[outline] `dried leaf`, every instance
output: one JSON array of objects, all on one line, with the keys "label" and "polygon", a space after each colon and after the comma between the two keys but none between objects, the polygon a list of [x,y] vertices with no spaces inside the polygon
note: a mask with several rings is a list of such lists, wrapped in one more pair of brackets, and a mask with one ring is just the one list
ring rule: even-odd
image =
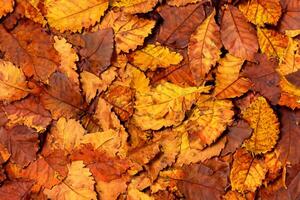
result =
[{"label": "dried leaf", "polygon": [[217,99],[221,99],[238,97],[242,95],[248,91],[252,84],[250,80],[244,77],[240,76],[240,70],[244,62],[244,60],[240,58],[227,54],[225,58],[221,59],[219,62],[218,70],[216,76],[216,86],[214,91],[214,95]]},{"label": "dried leaf", "polygon": [[68,168],[69,168],[69,172],[67,177],[63,182],[58,185],[55,186],[51,189],[45,189],[44,192],[48,197],[48,198],[55,199],[67,200],[72,199],[85,200],[87,199],[96,200],[97,198],[96,192],[94,190],[94,186],[95,182],[93,177],[89,170],[85,166],[82,161],[73,161]]},{"label": "dried leaf", "polygon": [[176,6],[178,7],[187,5],[187,4],[200,2],[203,3],[207,2],[207,0],[167,0],[167,4],[171,6]]},{"label": "dried leaf", "polygon": [[81,32],[82,28],[88,28],[93,25],[100,20],[101,16],[103,16],[105,11],[108,7],[109,3],[107,0],[87,0],[85,1],[81,0],[76,2],[76,4],[71,0],[45,0],[46,17],[48,22],[50,26],[57,29],[62,32],[69,30],[69,31],[74,32]]},{"label": "dried leaf", "polygon": [[244,193],[248,191],[253,192],[255,192],[258,186],[259,187],[262,183],[262,182],[265,177],[267,171],[265,168],[264,163],[257,159],[251,156],[247,151],[243,149],[238,149],[234,155],[233,159],[234,159],[230,174],[230,178],[232,189]]},{"label": "dried leaf", "polygon": [[248,20],[256,25],[260,26],[264,26],[265,24],[269,24],[276,25],[281,15],[281,8],[280,1],[278,0],[251,0],[246,2],[246,1],[242,2],[239,6],[239,8]]},{"label": "dried leaf", "polygon": [[234,55],[234,56],[249,60],[253,60],[254,55],[258,50],[258,44],[257,39],[254,28],[248,23],[242,13],[236,8],[229,4],[224,12],[222,19],[221,28],[221,37],[223,44],[230,54]]},{"label": "dried leaf", "polygon": [[1,18],[9,13],[13,11],[14,1],[15,0],[3,0],[5,1],[1,1],[0,4],[0,18]]},{"label": "dried leaf", "polygon": [[215,15],[215,11],[213,11],[203,22],[195,31],[192,35],[189,42],[188,51],[190,66],[191,71],[193,76],[197,83],[201,83],[207,74],[210,70],[212,66],[214,66],[219,58],[221,53],[220,49],[222,46],[219,28],[214,19]]},{"label": "dried leaf", "polygon": [[183,58],[180,54],[169,50],[167,47],[162,46],[158,44],[154,45],[153,44],[148,44],[145,48],[136,51],[131,54],[132,64],[136,66],[142,70],[145,71],[149,69],[153,71],[155,71],[158,67],[162,68],[166,68],[172,65],[176,65],[180,63]]},{"label": "dried leaf", "polygon": [[111,4],[112,6],[122,8],[124,12],[132,14],[141,13],[146,13],[152,10],[153,7],[157,4],[158,0],[113,0]]},{"label": "dried leaf", "polygon": [[248,122],[250,126],[253,130],[252,136],[244,142],[243,146],[245,146],[247,150],[253,152],[254,154],[265,153],[271,150],[275,145],[279,136],[279,123],[277,117],[272,109],[269,105],[265,98],[260,96],[252,102],[248,107],[242,110],[242,115],[244,119]]}]

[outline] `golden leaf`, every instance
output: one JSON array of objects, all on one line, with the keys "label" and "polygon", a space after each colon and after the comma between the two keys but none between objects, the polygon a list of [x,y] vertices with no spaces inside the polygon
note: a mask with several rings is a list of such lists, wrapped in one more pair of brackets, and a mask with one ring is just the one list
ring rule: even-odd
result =
[{"label": "golden leaf", "polygon": [[220,30],[214,19],[216,11],[213,11],[196,30],[190,39],[188,48],[188,52],[191,71],[193,75],[197,82],[197,83],[201,83],[205,76],[210,70],[212,66],[214,66],[219,58],[221,53],[220,49],[222,46],[220,35]]},{"label": "golden leaf", "polygon": [[269,57],[276,57],[280,59],[283,57],[284,53],[285,50],[288,44],[288,38],[284,35],[277,32],[276,31],[257,27],[257,32],[259,45],[262,52],[263,53],[264,53]]},{"label": "golden leaf", "polygon": [[135,109],[136,110],[133,116],[134,122],[140,127],[144,130],[150,129],[157,130],[163,127],[168,127],[174,125],[179,125],[184,118],[186,111],[190,109],[192,105],[196,102],[198,96],[203,92],[207,92],[211,87],[194,87],[182,88],[176,85],[166,82],[149,91],[141,92],[136,95]]},{"label": "golden leaf", "polygon": [[190,147],[197,149],[202,149],[206,146],[211,144],[221,135],[228,125],[232,122],[232,118],[234,114],[232,101],[226,100],[213,100],[209,97],[205,97],[203,101],[199,100],[196,105],[196,108],[192,110],[189,117],[183,124],[181,127],[178,127],[179,130],[183,132],[187,131],[189,135],[189,139]]},{"label": "golden leaf", "polygon": [[1,0],[0,3],[0,18],[13,11],[14,1],[15,0]]},{"label": "golden leaf", "polygon": [[133,14],[140,13],[146,13],[152,10],[153,7],[157,4],[158,0],[113,0],[111,5],[115,7],[123,8],[123,11],[127,13]]},{"label": "golden leaf", "polygon": [[262,182],[265,177],[267,171],[265,168],[264,163],[259,160],[251,156],[247,151],[243,149],[238,149],[240,150],[237,150],[233,157],[233,163],[230,174],[230,178],[232,189],[243,193],[247,191],[255,192],[256,188],[260,186]]},{"label": "golden leaf", "polygon": [[259,96],[247,107],[242,111],[242,117],[248,122],[250,126],[253,130],[252,136],[248,139],[244,141],[243,145],[247,150],[257,154],[261,153],[265,153],[271,150],[275,145],[277,141],[279,134],[279,123],[276,115],[264,97]]},{"label": "golden leaf", "polygon": [[191,3],[203,2],[203,3],[208,1],[206,0],[167,0],[167,4],[173,6],[178,6],[176,7],[184,6]]},{"label": "golden leaf", "polygon": [[220,154],[222,150],[225,146],[227,139],[226,141],[226,137],[224,137],[217,142],[213,145],[208,147],[203,150],[195,149],[188,147],[188,149],[186,149],[180,152],[180,153],[178,156],[176,163],[178,166],[182,166],[184,164],[188,165],[192,163],[204,162],[204,161]]},{"label": "golden leaf", "polygon": [[287,48],[286,48],[280,64],[279,65],[278,70],[280,74],[284,76],[291,73],[298,71],[300,68],[300,44],[299,40],[294,40],[290,38],[289,37],[289,42]]},{"label": "golden leaf", "polygon": [[223,200],[247,200],[246,197],[245,197],[241,194],[238,192],[230,190],[231,191],[229,191],[224,195],[222,197]]},{"label": "golden leaf", "polygon": [[135,50],[138,46],[143,44],[144,40],[151,32],[153,27],[154,29],[155,21],[141,18],[133,15],[126,14],[122,12],[118,12],[110,11],[104,18],[98,28],[103,29],[111,27],[114,31],[115,35],[116,47],[117,53],[123,52],[127,53],[131,50]]},{"label": "golden leaf", "polygon": [[86,100],[89,104],[96,95],[98,90],[99,94],[100,93],[106,90],[107,88],[112,82],[115,78],[117,74],[116,73],[115,68],[111,67],[100,75],[100,78],[97,76],[87,71],[80,72],[82,73],[80,75],[81,79],[82,87],[86,97]]},{"label": "golden leaf", "polygon": [[145,48],[136,51],[131,54],[132,62],[134,65],[144,71],[148,69],[155,71],[158,67],[161,68],[166,68],[172,65],[176,65],[180,63],[182,61],[183,57],[178,53],[170,51],[167,47],[162,46],[159,44],[155,45],[151,44],[148,44]]},{"label": "golden leaf", "polygon": [[242,66],[244,62],[244,59],[239,58],[231,55],[232,54],[227,54],[225,58],[222,58],[219,62],[218,70],[216,76],[216,86],[214,92],[214,96],[219,99],[231,98],[238,97],[242,95],[248,91],[252,84],[250,80],[244,77],[240,77],[240,71]]},{"label": "golden leaf", "polygon": [[76,147],[80,145],[81,139],[83,136],[85,132],[85,130],[79,122],[73,119],[66,120],[65,118],[60,118],[52,128],[47,142],[50,146],[50,148],[55,149],[61,149],[66,150],[70,152]]},{"label": "golden leaf", "polygon": [[281,90],[281,94],[280,99],[278,104],[287,106],[293,109],[298,108],[300,108],[300,89],[298,88],[283,77],[281,77],[280,86]]},{"label": "golden leaf", "polygon": [[300,33],[300,29],[296,29],[298,30],[285,30],[285,35],[289,36],[287,37],[293,37],[291,38],[298,36]]},{"label": "golden leaf", "polygon": [[260,26],[264,26],[264,24],[269,24],[276,25],[281,15],[281,8],[280,1],[278,0],[251,0],[249,1],[245,1],[240,4],[239,3],[239,8],[241,11],[249,21],[256,25]]},{"label": "golden leaf", "polygon": [[26,79],[22,71],[11,63],[12,62],[4,61],[0,59],[0,100],[4,100],[9,102],[12,101],[18,100],[26,96],[30,91],[27,87],[27,84]]},{"label": "golden leaf", "polygon": [[54,42],[54,47],[58,53],[60,57],[60,65],[58,69],[60,71],[63,73],[71,80],[75,83],[79,85],[78,75],[76,71],[77,69],[76,62],[79,61],[78,55],[76,53],[71,44],[67,42],[65,38],[63,38],[61,39],[56,36],[54,38],[55,44]]},{"label": "golden leaf", "polygon": [[69,168],[69,172],[67,177],[63,182],[58,185],[55,186],[51,189],[45,189],[44,192],[47,196],[49,198],[55,200],[88,200],[86,199],[92,200],[96,200],[97,198],[96,192],[94,190],[94,186],[95,182],[93,177],[91,173],[88,168],[86,168],[82,161],[75,161],[70,164]]},{"label": "golden leaf", "polygon": [[130,188],[129,190],[128,188],[128,192],[127,199],[130,200],[154,200],[154,197],[152,197],[147,194],[142,192],[135,188]]},{"label": "golden leaf", "polygon": [[46,13],[46,17],[50,26],[57,29],[62,32],[69,30],[69,31],[74,32],[80,32],[84,28],[88,28],[93,25],[100,20],[101,16],[103,16],[106,9],[108,8],[109,2],[108,0],[80,0],[76,1],[76,3],[72,0],[46,0],[45,4],[47,15]]},{"label": "golden leaf", "polygon": [[270,181],[274,180],[280,175],[280,171],[283,166],[282,162],[279,159],[280,154],[279,151],[275,150],[274,151],[269,153],[265,154],[265,156],[264,160],[266,168],[268,171],[267,176],[267,180]]}]

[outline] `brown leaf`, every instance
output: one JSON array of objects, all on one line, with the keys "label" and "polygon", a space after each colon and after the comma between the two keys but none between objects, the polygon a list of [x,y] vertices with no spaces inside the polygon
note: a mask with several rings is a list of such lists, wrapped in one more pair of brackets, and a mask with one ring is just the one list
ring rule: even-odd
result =
[{"label": "brown leaf", "polygon": [[183,48],[187,47],[189,39],[191,35],[201,23],[204,20],[205,16],[204,10],[202,4],[198,3],[199,4],[191,4],[184,7],[180,7],[178,8],[170,6],[163,6],[158,9],[159,14],[161,15],[164,20],[159,32],[157,40],[162,44],[177,48]]},{"label": "brown leaf", "polygon": [[33,185],[33,181],[25,180],[15,180],[11,181],[6,181],[0,189],[0,193],[1,199],[6,200],[4,199],[15,200],[24,200],[28,198],[30,198],[30,190]]},{"label": "brown leaf", "polygon": [[283,4],[284,11],[280,22],[280,27],[279,27],[281,31],[294,30],[299,30],[300,28],[299,19],[300,21],[300,2],[297,0],[282,0],[283,2],[282,6]]},{"label": "brown leaf", "polygon": [[206,199],[215,200],[219,200],[224,193],[225,188],[228,183],[227,177],[229,173],[229,168],[228,164],[217,159],[213,159],[208,161],[203,164],[202,163],[198,164],[193,164],[188,166],[184,166],[183,169],[185,175],[183,179],[178,181],[178,185],[179,189],[185,196],[187,200],[199,200]]},{"label": "brown leaf", "polygon": [[29,127],[34,128],[38,131],[44,131],[50,123],[52,121],[50,113],[42,106],[39,100],[39,98],[36,98],[32,96],[29,97],[25,99],[3,107],[3,109],[5,112],[9,121],[8,124],[10,126],[19,124],[20,125],[25,125]]},{"label": "brown leaf", "polygon": [[280,95],[279,80],[280,82],[279,76],[276,70],[275,69],[278,65],[277,61],[273,59],[269,60],[268,59],[265,55],[260,54],[256,54],[255,57],[256,63],[252,63],[248,62],[247,63],[243,72],[243,76],[244,75],[250,79],[254,84],[252,88],[253,90],[258,92],[269,100],[272,104],[276,105],[278,103]]},{"label": "brown leaf", "polygon": [[234,153],[236,149],[240,147],[244,140],[250,137],[252,132],[252,130],[247,122],[243,120],[236,121],[233,125],[228,128],[229,130],[228,134],[227,135],[227,143],[225,147],[222,151],[222,154],[223,156],[229,153]]},{"label": "brown leaf", "polygon": [[16,163],[23,167],[24,166],[26,166],[31,162],[36,159],[36,153],[38,150],[38,134],[33,130],[25,126],[16,126],[8,130],[2,127],[0,129],[0,140],[1,144],[3,144],[10,153],[11,155],[11,160]]},{"label": "brown leaf", "polygon": [[108,29],[99,30],[96,32],[91,33],[87,33],[81,36],[85,43],[83,47],[80,51],[80,55],[82,56],[85,63],[83,69],[95,74],[96,75],[106,70],[107,68],[111,63],[111,59],[114,47],[114,36],[112,28],[106,28]]},{"label": "brown leaf", "polygon": [[278,143],[278,147],[281,161],[285,164],[286,163],[296,164],[300,163],[299,151],[300,139],[300,128],[299,124],[300,120],[300,112],[298,111],[292,111],[285,108],[280,109],[281,117],[281,137]]},{"label": "brown leaf", "polygon": [[300,70],[299,69],[298,71],[291,73],[285,76],[286,79],[292,84],[299,88],[300,88]]},{"label": "brown leaf", "polygon": [[62,116],[69,118],[74,117],[80,112],[83,104],[83,100],[79,90],[79,87],[75,85],[63,74],[59,72],[56,72],[50,77],[49,82],[49,87],[43,90],[41,97],[41,101],[45,108],[51,112],[53,119],[57,119]]},{"label": "brown leaf", "polygon": [[5,57],[10,60],[16,65],[21,67],[27,77],[35,76],[34,78],[41,81],[46,82],[52,73],[56,70],[59,65],[59,57],[57,52],[53,46],[54,40],[42,29],[41,29],[40,25],[28,20],[20,21],[15,29],[9,33],[1,24],[0,27],[0,50],[5,52]]},{"label": "brown leaf", "polygon": [[222,19],[221,28],[221,38],[223,43],[225,47],[232,55],[249,60],[253,60],[254,55],[258,50],[258,43],[256,33],[254,28],[248,23],[246,19],[243,15],[237,8],[229,4],[224,12]]}]

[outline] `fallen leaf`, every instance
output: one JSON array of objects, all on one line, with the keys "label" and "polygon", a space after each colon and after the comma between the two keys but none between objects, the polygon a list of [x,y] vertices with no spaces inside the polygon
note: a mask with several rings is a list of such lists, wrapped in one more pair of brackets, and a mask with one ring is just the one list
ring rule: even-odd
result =
[{"label": "fallen leaf", "polygon": [[241,12],[237,8],[232,6],[233,5],[228,5],[222,17],[221,28],[221,37],[223,44],[230,54],[248,60],[253,60],[254,55],[258,50],[258,41],[255,33],[255,29],[248,23],[246,19]]},{"label": "fallen leaf", "polygon": [[124,12],[132,14],[141,13],[146,13],[152,10],[153,7],[157,4],[158,0],[113,0],[111,4],[115,7],[122,8]]},{"label": "fallen leaf", "polygon": [[98,22],[108,7],[109,3],[107,0],[95,0],[79,1],[75,3],[71,0],[45,0],[46,17],[48,22],[50,26],[62,32],[66,31],[77,32],[81,32],[82,28],[88,28]]},{"label": "fallen leaf", "polygon": [[250,126],[253,130],[253,132],[250,138],[244,141],[243,146],[249,151],[255,154],[265,153],[271,150],[276,144],[279,137],[279,123],[276,115],[264,97],[260,96],[252,102],[248,107],[242,110],[242,117],[248,122]]},{"label": "fallen leaf", "polygon": [[3,0],[5,1],[1,1],[0,6],[0,18],[1,18],[9,13],[13,11],[13,7],[15,2],[13,1],[15,0]]},{"label": "fallen leaf", "polygon": [[221,38],[220,34],[219,27],[216,23],[214,18],[215,16],[215,11],[213,11],[203,22],[195,31],[192,35],[189,42],[188,49],[188,53],[190,65],[190,68],[194,78],[198,84],[202,82],[206,75],[210,70],[212,66],[214,66],[219,58],[221,53],[220,48],[222,47]]}]

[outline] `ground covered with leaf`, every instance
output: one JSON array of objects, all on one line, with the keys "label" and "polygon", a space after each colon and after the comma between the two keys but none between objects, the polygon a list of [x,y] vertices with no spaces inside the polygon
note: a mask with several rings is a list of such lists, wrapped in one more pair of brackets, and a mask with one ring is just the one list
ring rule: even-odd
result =
[{"label": "ground covered with leaf", "polygon": [[0,200],[47,200],[175,200],[179,199],[196,200],[300,200],[300,192],[300,0],[295,0],[0,0]]}]

